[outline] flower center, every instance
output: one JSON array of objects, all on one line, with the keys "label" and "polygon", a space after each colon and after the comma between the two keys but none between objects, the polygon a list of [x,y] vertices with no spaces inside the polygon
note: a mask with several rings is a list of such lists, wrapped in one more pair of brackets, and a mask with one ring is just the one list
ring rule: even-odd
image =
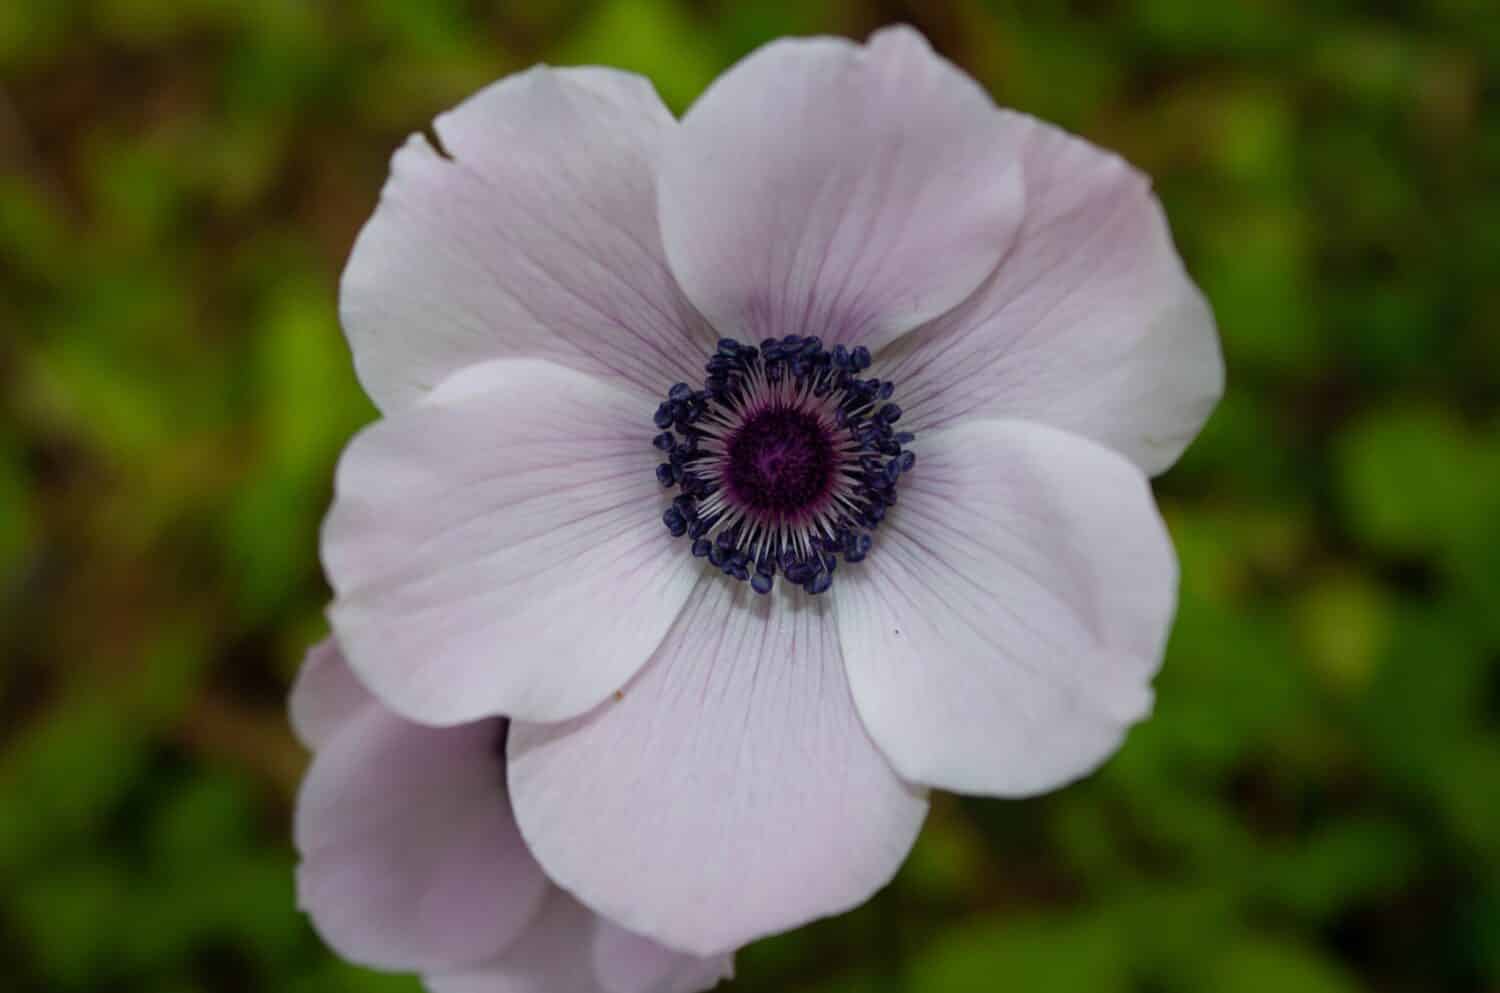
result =
[{"label": "flower center", "polygon": [[866,347],[825,349],[815,336],[766,339],[758,348],[723,338],[707,363],[703,388],[676,383],[656,412],[654,446],[668,458],[656,468],[662,487],[681,489],[661,518],[673,536],[688,536],[694,556],[705,557],[730,577],[749,582],[758,593],[768,593],[777,574],[814,595],[828,590],[839,561],[860,562],[872,547],[871,533],[896,501],[896,482],[914,466],[915,455],[904,449],[914,435],[892,429],[902,410],[890,401],[893,383],[859,376],[872,362]]},{"label": "flower center", "polygon": [[752,415],[728,438],[724,463],[726,489],[732,498],[760,517],[793,518],[823,500],[834,477],[837,456],[834,439],[815,415],[794,406],[774,406]]}]

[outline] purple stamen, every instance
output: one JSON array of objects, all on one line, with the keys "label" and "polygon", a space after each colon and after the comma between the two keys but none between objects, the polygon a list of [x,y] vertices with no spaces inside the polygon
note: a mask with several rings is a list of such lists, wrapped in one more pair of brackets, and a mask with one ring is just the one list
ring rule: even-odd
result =
[{"label": "purple stamen", "polygon": [[858,377],[873,361],[866,346],[824,348],[819,337],[793,335],[752,346],[721,338],[706,363],[703,389],[675,382],[655,412],[653,446],[669,458],[655,470],[661,486],[681,488],[661,517],[671,535],[690,537],[692,553],[765,595],[778,575],[816,596],[830,588],[840,557],[851,564],[862,561],[871,550],[873,532],[896,502],[896,484],[915,464],[915,454],[904,449],[915,435],[892,430],[904,412],[892,402],[893,382]]}]

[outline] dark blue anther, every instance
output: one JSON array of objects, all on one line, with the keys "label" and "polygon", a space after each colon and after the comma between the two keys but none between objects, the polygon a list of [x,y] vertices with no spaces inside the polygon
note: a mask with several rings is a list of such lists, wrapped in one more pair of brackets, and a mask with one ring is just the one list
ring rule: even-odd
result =
[{"label": "dark blue anther", "polygon": [[710,555],[712,548],[712,543],[706,539],[700,537],[693,541],[692,548],[692,554],[696,557],[706,557]]},{"label": "dark blue anther", "polygon": [[892,437],[895,442],[902,445],[908,444],[915,439],[915,434],[908,432],[898,432]]},{"label": "dark blue anther", "polygon": [[850,368],[850,354],[846,346],[842,344],[836,344],[831,352],[831,362],[834,367],[841,370]]},{"label": "dark blue anther", "polygon": [[664,487],[669,487],[673,485],[674,481],[674,469],[670,463],[661,463],[656,470],[656,476],[660,484]]},{"label": "dark blue anther", "polygon": [[654,437],[652,443],[655,448],[661,451],[670,451],[675,443],[674,435],[669,431],[664,431]]},{"label": "dark blue anther", "polygon": [[683,403],[691,398],[693,391],[690,385],[684,382],[678,382],[671,386],[668,393],[668,399],[675,403]]},{"label": "dark blue anther", "polygon": [[737,340],[725,337],[718,340],[717,344],[718,354],[732,358],[738,356],[741,349],[741,345]]},{"label": "dark blue anther", "polygon": [[783,570],[786,579],[796,585],[802,585],[812,578],[818,570],[818,566],[809,561],[798,560]]},{"label": "dark blue anther", "polygon": [[900,468],[902,472],[909,472],[914,466],[916,459],[915,453],[910,451],[903,451],[899,457]]},{"label": "dark blue anther", "polygon": [[887,400],[894,394],[894,382],[890,381],[884,381],[879,384],[878,393],[879,400]]},{"label": "dark blue anther", "polygon": [[728,552],[718,544],[711,546],[707,554],[710,563],[717,567],[722,567],[726,560]]},{"label": "dark blue anther", "polygon": [[872,364],[872,357],[868,348],[862,345],[856,347],[852,350],[850,355],[852,368],[857,372],[867,369]]},{"label": "dark blue anther", "polygon": [[658,428],[665,429],[671,426],[674,418],[671,404],[664,402],[658,406],[653,417],[653,421]]},{"label": "dark blue anther", "polygon": [[900,406],[894,403],[887,403],[880,408],[877,414],[878,418],[886,424],[892,424],[901,418],[903,412]]},{"label": "dark blue anther", "polygon": [[669,507],[663,512],[662,521],[674,537],[684,535],[687,529],[687,522],[681,513],[674,507]]},{"label": "dark blue anther", "polygon": [[805,590],[811,595],[818,595],[828,590],[832,582],[832,575],[826,571],[820,571],[813,576],[804,586]]},{"label": "dark blue anther", "polygon": [[764,573],[757,572],[750,580],[751,587],[757,594],[764,595],[769,594],[773,584],[773,580],[771,576]]},{"label": "dark blue anther", "polygon": [[883,470],[883,476],[889,485],[894,485],[902,471],[900,461],[896,459],[893,459],[886,464]]},{"label": "dark blue anther", "polygon": [[696,502],[693,497],[686,494],[682,494],[673,499],[673,506],[685,519],[690,521],[696,518],[697,514]]}]

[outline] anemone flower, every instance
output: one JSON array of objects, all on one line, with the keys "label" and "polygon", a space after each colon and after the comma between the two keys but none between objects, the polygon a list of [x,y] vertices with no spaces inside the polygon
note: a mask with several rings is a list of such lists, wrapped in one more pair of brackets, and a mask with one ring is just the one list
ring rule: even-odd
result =
[{"label": "anemone flower", "polygon": [[671,949],[706,957],[860,903],[891,878],[920,830],[930,788],[1014,797],[1054,789],[1095,769],[1148,711],[1176,597],[1176,560],[1147,479],[1173,463],[1216,404],[1224,377],[1211,311],[1185,272],[1147,179],[1119,158],[1027,116],[1005,111],[912,30],[896,27],[860,45],[834,38],[773,42],[731,68],[677,121],[642,78],[604,69],[534,69],[489,86],[407,141],[344,273],[340,311],[360,378],[383,414],[344,453],[322,542],[336,636],[360,682],[401,719],[438,728],[509,717],[508,780],[520,833],[548,876],[588,908]]},{"label": "anemone flower", "polygon": [[298,872],[299,900],[328,944],[352,961],[383,969],[422,972],[431,993],[697,993],[732,975],[731,955],[698,958],[679,954],[613,925],[553,886],[521,841],[505,791],[505,720],[493,718],[443,729],[414,725],[385,710],[354,678],[332,640],[313,648],[297,679],[290,706],[293,729],[316,756],[299,795],[295,833],[302,860]]}]

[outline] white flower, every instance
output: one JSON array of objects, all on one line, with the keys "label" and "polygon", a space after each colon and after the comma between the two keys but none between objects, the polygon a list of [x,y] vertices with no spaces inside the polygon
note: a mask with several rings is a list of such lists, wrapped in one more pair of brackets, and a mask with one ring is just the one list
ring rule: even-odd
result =
[{"label": "white flower", "polygon": [[1175,603],[1176,562],[1146,478],[1174,462],[1216,403],[1224,376],[1210,310],[1184,271],[1147,179],[1118,158],[1035,120],[1001,109],[910,29],[891,29],[860,45],[826,39],[772,43],[728,71],[678,123],[642,79],[610,70],[534,70],[499,82],[435,121],[441,151],[414,135],[394,158],[391,178],[344,274],[342,314],[360,376],[385,417],[349,445],[323,538],[335,633],[354,670],[384,706],[413,722],[444,727],[509,716],[508,778],[521,834],[548,875],[595,912],[670,947],[704,957],[860,903],[892,876],[921,826],[929,787],[1012,797],[1052,789],[1093,770],[1147,711]]}]

